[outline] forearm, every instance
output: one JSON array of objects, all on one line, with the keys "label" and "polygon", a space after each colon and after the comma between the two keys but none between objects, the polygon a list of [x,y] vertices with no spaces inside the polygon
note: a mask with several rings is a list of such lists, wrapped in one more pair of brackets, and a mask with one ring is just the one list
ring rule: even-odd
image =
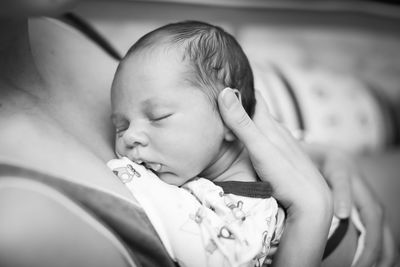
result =
[{"label": "forearm", "polygon": [[313,203],[307,210],[291,212],[288,212],[289,216],[287,219],[284,232],[276,255],[273,260],[273,266],[320,266],[332,218],[332,206],[329,198],[326,203]]}]

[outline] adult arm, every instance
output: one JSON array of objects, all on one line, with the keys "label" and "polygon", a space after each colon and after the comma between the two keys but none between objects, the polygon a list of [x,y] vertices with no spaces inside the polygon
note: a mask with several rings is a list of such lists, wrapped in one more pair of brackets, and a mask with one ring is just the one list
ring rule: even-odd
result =
[{"label": "adult arm", "polygon": [[321,175],[314,165],[292,137],[288,131],[283,128],[270,116],[265,107],[266,117],[266,122],[257,127],[245,112],[232,89],[226,88],[219,95],[218,102],[221,115],[227,125],[243,143],[248,150],[254,168],[261,179],[269,181],[274,189],[274,195],[287,211],[287,224],[278,250],[273,262],[274,266],[319,266],[320,264],[332,216],[333,207],[328,187]]}]

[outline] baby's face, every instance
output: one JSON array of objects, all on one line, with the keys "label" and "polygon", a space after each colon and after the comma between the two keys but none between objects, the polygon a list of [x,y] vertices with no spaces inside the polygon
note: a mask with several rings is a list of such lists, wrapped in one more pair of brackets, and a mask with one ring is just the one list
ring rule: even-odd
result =
[{"label": "baby's face", "polygon": [[204,92],[184,81],[183,76],[188,67],[186,63],[180,60],[181,56],[175,49],[165,50],[159,50],[141,52],[126,59],[116,75],[113,85],[112,96],[112,118],[116,131],[116,151],[120,154],[140,163],[144,162],[146,166],[156,172],[162,180],[170,184],[181,185],[205,170],[221,156],[221,149],[224,139],[225,128],[219,115],[215,110]]}]

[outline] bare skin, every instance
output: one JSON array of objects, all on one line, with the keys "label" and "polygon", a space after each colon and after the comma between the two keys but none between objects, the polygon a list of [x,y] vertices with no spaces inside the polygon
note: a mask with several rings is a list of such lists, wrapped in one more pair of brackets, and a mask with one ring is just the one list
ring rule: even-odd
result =
[{"label": "bare skin", "polygon": [[[66,1],[55,7],[41,6],[41,0],[38,5],[25,8],[24,3],[9,0],[2,3],[0,16],[9,17],[0,21],[0,123],[2,127],[0,134],[0,161],[40,170],[50,174],[60,175],[76,182],[99,188],[126,199],[132,200],[131,194],[109,173],[103,162],[114,157],[111,135],[111,126],[103,122],[109,109],[109,89],[116,64],[93,45],[82,40],[80,36],[69,34],[69,41],[83,49],[77,57],[71,57],[72,48],[69,54],[57,47],[57,41],[51,48],[33,33],[29,41],[27,15],[62,13],[73,1]],[[101,111],[97,114],[94,110]]]},{"label": "bare skin", "polygon": [[[106,90],[99,94],[90,93],[98,87],[95,83],[85,94],[77,92],[86,85],[83,79],[77,79],[71,84],[65,84],[59,81],[66,80],[73,71],[86,73],[87,77],[95,75],[87,71],[84,66],[77,70],[72,69],[77,66],[70,67],[56,64],[62,56],[62,51],[43,49],[39,46],[32,50],[28,42],[28,25],[26,20],[14,20],[1,23],[2,40],[0,55],[0,119],[3,129],[0,133],[0,160],[40,170],[56,175],[68,176],[71,180],[81,183],[89,184],[120,195],[126,198],[131,198],[126,189],[110,175],[104,164],[106,160],[115,157],[111,148],[110,132],[104,129],[99,122],[103,119],[102,115],[94,119],[85,98],[92,98],[93,103],[104,103],[103,108],[107,109],[108,97]],[[103,76],[104,88],[111,82],[112,71],[116,64],[99,52],[95,50],[89,55],[93,56],[97,52],[100,60],[107,62],[109,76]],[[86,49],[95,49],[89,44]],[[67,98],[75,101],[63,101]],[[93,127],[99,130],[93,132]],[[82,96],[77,99],[76,95]]]}]

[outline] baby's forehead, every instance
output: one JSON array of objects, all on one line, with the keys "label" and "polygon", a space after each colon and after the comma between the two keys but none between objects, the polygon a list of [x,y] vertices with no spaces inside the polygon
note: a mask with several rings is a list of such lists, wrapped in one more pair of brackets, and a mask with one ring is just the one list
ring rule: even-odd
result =
[{"label": "baby's forehead", "polygon": [[166,44],[161,44],[154,46],[144,47],[140,49],[136,50],[131,53],[127,54],[121,62],[121,65],[118,71],[125,70],[122,72],[128,74],[133,69],[145,70],[149,72],[154,72],[158,69],[157,67],[161,65],[168,69],[171,73],[175,71],[178,74],[185,74],[186,76],[190,73],[193,73],[193,68],[190,60],[185,54],[184,48],[177,46],[173,46]]},{"label": "baby's forehead", "polygon": [[181,60],[184,60],[186,52],[190,42],[183,40],[177,40],[173,35],[169,35],[164,32],[154,33],[151,37],[146,38],[144,41],[138,41],[128,52],[126,56],[133,55],[147,55],[145,54],[154,55],[167,56],[172,54]]},{"label": "baby's forehead", "polygon": [[162,80],[174,80],[175,82],[192,84],[194,75],[194,71],[189,60],[185,59],[183,55],[184,53],[182,48],[164,45],[156,47],[147,47],[133,51],[132,53],[127,54],[121,62],[115,76],[116,84],[124,84],[126,85],[133,82],[135,83],[142,79],[151,80],[155,83]]}]

